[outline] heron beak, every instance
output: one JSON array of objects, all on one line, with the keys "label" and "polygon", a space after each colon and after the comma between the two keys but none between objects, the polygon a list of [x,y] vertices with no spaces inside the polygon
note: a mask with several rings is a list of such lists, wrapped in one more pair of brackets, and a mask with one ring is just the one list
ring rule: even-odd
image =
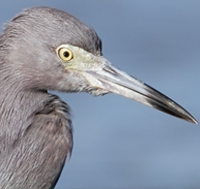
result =
[{"label": "heron beak", "polygon": [[197,120],[178,104],[163,94],[144,83],[139,80],[116,68],[112,66],[110,62],[106,60],[103,56],[97,56],[90,53],[81,48],[72,45],[67,44],[63,45],[72,52],[75,58],[68,62],[68,61],[64,62],[65,69],[75,72],[79,74],[86,79],[88,85],[84,91],[90,92],[96,95],[109,93],[115,93],[137,101],[154,108],[169,114],[185,120],[193,123],[198,124]]},{"label": "heron beak", "polygon": [[103,58],[104,63],[102,67],[100,69],[88,70],[84,74],[87,80],[90,82],[91,86],[97,89],[101,89],[105,90],[109,92],[115,93],[137,101],[154,108],[177,117],[193,123],[198,124],[197,120],[178,104],[166,96],[149,86],[135,78],[120,70],[112,66],[107,60]]}]

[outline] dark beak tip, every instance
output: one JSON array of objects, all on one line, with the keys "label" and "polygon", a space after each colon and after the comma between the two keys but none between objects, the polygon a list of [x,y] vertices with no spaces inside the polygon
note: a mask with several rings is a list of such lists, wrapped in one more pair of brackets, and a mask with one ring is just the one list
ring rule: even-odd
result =
[{"label": "dark beak tip", "polygon": [[[197,120],[192,116],[190,114],[190,116],[186,118],[187,117],[182,117],[183,120],[187,121],[196,125],[198,125],[199,124]],[[179,118],[181,118],[180,116]]]},{"label": "dark beak tip", "polygon": [[197,125],[199,124],[197,120],[190,114],[189,113],[190,117],[188,117],[188,119],[185,120],[188,121]]},{"label": "dark beak tip", "polygon": [[181,118],[184,119],[186,121],[187,121],[196,125],[198,125],[199,124],[197,120],[192,116],[190,114],[190,117],[186,118]]},{"label": "dark beak tip", "polygon": [[199,124],[197,120],[195,119],[193,119],[192,122],[193,123],[197,125]]}]

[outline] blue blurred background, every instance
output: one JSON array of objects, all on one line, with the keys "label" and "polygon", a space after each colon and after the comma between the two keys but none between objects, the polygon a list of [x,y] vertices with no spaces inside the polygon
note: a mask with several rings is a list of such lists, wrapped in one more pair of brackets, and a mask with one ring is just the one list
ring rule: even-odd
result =
[{"label": "blue blurred background", "polygon": [[[56,93],[71,106],[72,110],[74,130],[74,147],[72,157],[66,164],[56,188],[165,188],[200,188],[200,127],[152,109],[129,99],[112,94],[101,97],[93,97],[85,93],[75,94],[68,94]],[[20,0],[16,1],[6,0],[1,0],[0,11],[0,22],[2,26],[16,14],[26,7],[45,5],[61,9],[72,14],[95,29],[103,42],[103,55],[116,66],[136,77],[172,98],[188,110],[200,122],[200,103],[199,99],[200,93],[200,1],[176,0],[161,1],[157,0],[128,0],[124,1],[118,0],[101,0],[97,1],[89,0],[40,0],[28,1]]]}]

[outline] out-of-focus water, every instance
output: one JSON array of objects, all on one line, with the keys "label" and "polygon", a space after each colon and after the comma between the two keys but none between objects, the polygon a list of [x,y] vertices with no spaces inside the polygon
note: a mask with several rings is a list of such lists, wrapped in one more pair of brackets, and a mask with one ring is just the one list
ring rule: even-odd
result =
[{"label": "out-of-focus water", "polygon": [[[123,97],[112,94],[101,97],[93,97],[87,94],[66,94],[56,93],[72,107],[74,131],[74,147],[72,157],[66,164],[56,188],[183,188],[200,188],[200,127],[157,111]],[[200,122],[199,108],[200,104],[199,98],[200,94],[200,12],[200,1],[173,0],[165,1],[152,0],[120,1],[108,1],[104,0],[98,1],[87,0],[83,1],[55,0],[16,1],[2,0],[0,8],[0,21],[1,25],[7,22],[17,13],[27,7],[44,5],[58,8],[67,11],[91,26],[96,30],[103,42],[103,53],[106,58],[118,67],[145,82],[172,98],[188,110]]]}]

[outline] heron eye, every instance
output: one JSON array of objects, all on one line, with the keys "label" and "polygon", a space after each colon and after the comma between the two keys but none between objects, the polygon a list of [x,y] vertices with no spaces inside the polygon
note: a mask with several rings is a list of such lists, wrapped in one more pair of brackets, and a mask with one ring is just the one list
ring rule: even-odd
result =
[{"label": "heron eye", "polygon": [[58,50],[58,54],[60,58],[64,61],[71,61],[69,60],[73,59],[73,55],[71,51],[68,49],[64,47],[63,47],[59,49]]}]

